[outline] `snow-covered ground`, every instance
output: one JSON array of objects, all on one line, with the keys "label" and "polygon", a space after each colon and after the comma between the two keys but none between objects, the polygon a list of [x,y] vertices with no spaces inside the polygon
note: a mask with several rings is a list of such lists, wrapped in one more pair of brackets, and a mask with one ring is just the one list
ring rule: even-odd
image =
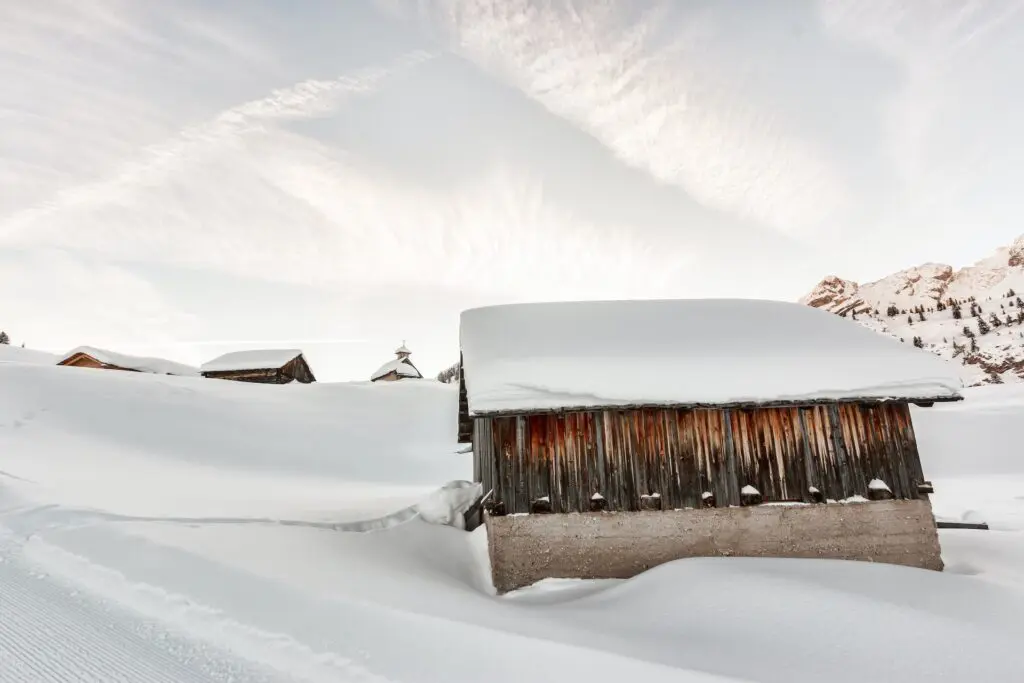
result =
[{"label": "snow-covered ground", "polygon": [[1007,386],[968,390],[965,402],[914,411],[938,515],[988,521],[994,530],[941,532],[947,571],[943,573],[864,563],[795,560],[705,559],[674,562],[624,582],[552,581],[500,598],[489,589],[484,531],[469,533],[416,518],[417,504],[445,482],[470,478],[470,456],[456,453],[456,389],[431,381],[273,386],[95,370],[0,363],[0,681],[432,681],[660,680],[698,682],[1018,680],[1024,660],[1024,464],[1015,439],[1024,412],[1024,392]]}]

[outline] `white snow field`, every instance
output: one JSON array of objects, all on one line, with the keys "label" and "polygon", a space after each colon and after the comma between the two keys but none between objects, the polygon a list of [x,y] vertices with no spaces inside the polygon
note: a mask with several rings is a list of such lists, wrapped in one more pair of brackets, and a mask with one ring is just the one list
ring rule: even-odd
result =
[{"label": "white snow field", "polygon": [[936,484],[935,510],[947,518],[987,519],[993,531],[942,531],[946,573],[867,563],[723,558],[677,561],[625,581],[548,581],[500,598],[489,587],[484,530],[470,532],[422,521],[417,509],[436,517],[447,495],[430,495],[447,482],[470,478],[470,455],[456,453],[456,388],[428,380],[375,384],[249,385],[223,381],[11,363],[0,364],[0,682],[386,681],[408,683],[647,680],[697,682],[1019,681],[1024,656],[1024,461],[1016,439],[1024,412],[1024,392],[1003,386],[965,391],[964,402],[914,411],[928,474]]}]

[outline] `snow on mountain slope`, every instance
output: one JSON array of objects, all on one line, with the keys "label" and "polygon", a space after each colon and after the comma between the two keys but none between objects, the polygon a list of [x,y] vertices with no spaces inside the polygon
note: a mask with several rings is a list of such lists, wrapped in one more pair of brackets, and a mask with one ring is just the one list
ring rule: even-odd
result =
[{"label": "snow on mountain slope", "polygon": [[54,365],[60,360],[60,356],[46,352],[5,344],[0,344],[0,363],[17,363],[37,365]]},{"label": "snow on mountain slope", "polygon": [[[872,329],[918,346],[959,364],[963,380],[969,385],[1024,381],[1024,317],[1018,292],[1024,293],[1024,238],[1023,234],[1010,246],[999,248],[992,256],[959,270],[948,265],[930,263],[898,272],[872,283],[861,284],[833,276],[826,277],[799,302],[850,318]],[[972,302],[981,308],[975,316]]]},{"label": "snow on mountain slope", "polygon": [[[972,388],[961,405],[914,409],[927,471],[937,485],[936,505],[951,517],[982,513],[999,529],[983,537],[942,535],[948,573],[851,562],[719,558],[672,562],[628,581],[544,583],[518,594],[496,598],[487,579],[486,537],[415,519],[372,533],[337,532],[329,523],[370,517],[399,508],[448,480],[469,477],[469,458],[455,452],[455,388],[434,382],[289,386],[248,385],[201,379],[9,364],[0,370],[0,681],[165,681],[449,682],[547,680],[615,681],[649,679],[702,683],[780,683],[796,680],[863,681],[1016,680],[1020,670],[1019,642],[1024,636],[1024,531],[1018,485],[1024,474],[1012,437],[1024,406]],[[986,454],[968,471],[962,460],[984,434]]]}]

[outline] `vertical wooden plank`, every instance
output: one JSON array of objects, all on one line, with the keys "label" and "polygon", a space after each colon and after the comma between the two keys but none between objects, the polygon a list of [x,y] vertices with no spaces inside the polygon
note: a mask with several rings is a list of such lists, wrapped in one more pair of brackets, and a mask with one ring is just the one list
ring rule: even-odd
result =
[{"label": "vertical wooden plank", "polygon": [[527,483],[528,477],[525,469],[527,461],[525,451],[526,447],[525,430],[526,418],[521,415],[515,417],[515,469],[516,475],[515,479],[518,495],[523,495],[527,488]]},{"label": "vertical wooden plank", "polygon": [[621,483],[621,473],[619,469],[618,454],[620,449],[616,427],[616,417],[613,410],[605,410],[602,416],[605,433],[606,464],[608,475],[608,489],[611,495],[608,496],[611,510],[622,510]]},{"label": "vertical wooden plank", "polygon": [[571,463],[569,484],[571,489],[570,502],[570,511],[585,511],[581,501],[586,497],[584,487],[584,472],[586,468],[586,461],[579,444],[579,424],[582,413],[571,413],[566,415],[566,432],[567,456]]},{"label": "vertical wooden plank", "polygon": [[809,411],[803,408],[796,409],[798,422],[800,444],[806,482],[803,493],[803,500],[810,502],[809,488],[813,486],[821,491],[823,495],[827,495],[825,484],[820,479],[816,465],[816,459],[811,447],[809,430],[806,415]]},{"label": "vertical wooden plank", "polygon": [[722,430],[722,442],[723,454],[725,462],[725,474],[732,487],[736,489],[736,493],[737,501],[739,498],[739,492],[742,486],[739,481],[738,477],[731,424],[730,410],[726,409],[718,412]]},{"label": "vertical wooden plank", "polygon": [[473,482],[483,482],[485,490],[489,490],[483,477],[484,477],[481,461],[481,452],[478,440],[476,438],[472,438],[471,440],[473,452]]},{"label": "vertical wooden plank", "polygon": [[660,413],[661,426],[660,428],[664,436],[664,444],[665,450],[664,461],[665,483],[666,492],[664,493],[666,509],[675,509],[683,507],[680,493],[677,466],[676,438],[671,427],[671,420],[676,410],[665,410]]},{"label": "vertical wooden plank", "polygon": [[623,492],[624,510],[640,510],[640,501],[637,495],[637,475],[636,440],[635,423],[630,412],[626,411],[618,411],[618,423],[622,437],[623,449],[620,454],[623,476]]},{"label": "vertical wooden plank", "polygon": [[595,446],[596,468],[598,475],[598,490],[608,501],[610,508],[611,502],[608,487],[608,473],[605,449],[604,414],[600,411],[596,411],[592,415],[593,432],[595,436]]}]

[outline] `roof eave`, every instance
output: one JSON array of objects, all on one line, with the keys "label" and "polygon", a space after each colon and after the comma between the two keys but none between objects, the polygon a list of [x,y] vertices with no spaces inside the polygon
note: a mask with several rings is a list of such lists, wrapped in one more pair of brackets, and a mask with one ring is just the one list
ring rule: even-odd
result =
[{"label": "roof eave", "polygon": [[551,414],[616,410],[624,411],[635,410],[683,410],[706,409],[741,409],[799,407],[808,407],[820,405],[855,403],[868,403],[872,404],[889,403],[928,404],[962,401],[964,397],[959,394],[933,397],[867,397],[789,401],[742,401],[723,403],[644,403],[600,405],[563,406],[543,408],[519,409],[487,411],[475,411],[469,406],[469,417],[505,417],[523,415]]}]

